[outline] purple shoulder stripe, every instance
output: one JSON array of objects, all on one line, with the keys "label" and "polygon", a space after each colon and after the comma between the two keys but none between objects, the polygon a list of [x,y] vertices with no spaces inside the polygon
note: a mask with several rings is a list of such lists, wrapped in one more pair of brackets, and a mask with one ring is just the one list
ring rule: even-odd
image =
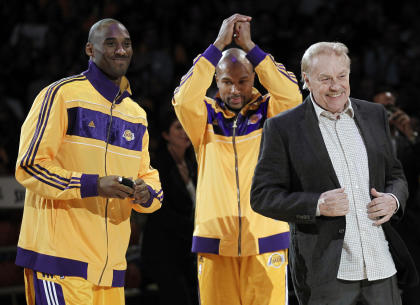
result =
[{"label": "purple shoulder stripe", "polygon": [[[298,82],[296,78],[293,73],[289,72],[285,69],[284,65],[277,63],[274,58],[270,55],[269,57],[273,62],[279,72],[285,76],[291,81],[296,84],[298,84]],[[292,74],[293,76],[293,77],[291,76]],[[282,67],[279,66],[281,65]]]},{"label": "purple shoulder stripe", "polygon": [[[78,80],[85,80],[86,78],[80,75],[76,75],[68,78],[63,79],[54,83],[50,85],[47,91],[44,96],[40,112],[39,113],[35,131],[34,135],[32,139],[29,147],[21,161],[21,166],[32,165],[40,142],[42,138],[43,132],[47,123],[50,110],[55,96],[55,92],[64,84]],[[36,146],[36,149],[33,148]],[[51,95],[53,96],[51,99]]]},{"label": "purple shoulder stripe", "polygon": [[[48,101],[46,101],[47,107],[46,105],[45,111],[42,115],[42,119],[41,120],[43,123],[42,127],[39,130],[39,135],[38,140],[34,148],[34,152],[31,159],[30,164],[34,164],[34,160],[45,131],[47,124],[54,100],[59,88],[66,84],[70,82],[79,81],[84,81],[85,77],[81,78],[76,78],[70,79],[61,83],[56,87],[54,89]],[[45,115],[45,119],[44,121],[44,117]]]}]

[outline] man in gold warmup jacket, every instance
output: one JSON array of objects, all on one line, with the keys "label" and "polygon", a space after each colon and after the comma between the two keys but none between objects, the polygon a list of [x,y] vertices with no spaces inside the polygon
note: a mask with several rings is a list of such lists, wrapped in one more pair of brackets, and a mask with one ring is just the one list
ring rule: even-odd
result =
[{"label": "man in gold warmup jacket", "polygon": [[[179,86],[176,90],[172,101],[177,115],[193,144],[198,162],[198,179],[195,222],[192,250],[198,253],[198,270],[200,299],[202,305],[216,305],[287,304],[287,250],[289,242],[289,231],[288,224],[270,219],[253,212],[250,206],[250,186],[259,151],[262,128],[266,119],[301,103],[301,96],[297,83],[296,77],[281,64],[275,62],[272,56],[264,52],[251,40],[250,27],[251,17],[235,14],[223,22],[216,40],[206,51],[195,59],[193,67],[182,79]],[[206,92],[211,85],[214,74],[219,91],[215,99],[206,96]],[[268,94],[262,96],[254,86],[255,71],[261,84],[268,90]],[[228,49],[222,53],[225,47],[234,41],[240,48]]]},{"label": "man in gold warmup jacket", "polygon": [[[149,162],[147,122],[145,111],[130,98],[131,93],[128,81],[124,76],[131,60],[132,51],[129,33],[121,23],[112,19],[103,19],[92,26],[85,52],[90,58],[88,70],[78,75],[59,80],[42,90],[36,98],[22,128],[15,178],[27,189],[22,224],[17,251],[16,264],[25,268],[26,297],[28,305],[41,304],[124,304],[124,282],[126,266],[125,256],[130,237],[130,216],[132,209],[139,212],[150,213],[161,207],[162,195],[158,172],[150,167]],[[122,184],[123,177],[133,178],[133,187]]]}]

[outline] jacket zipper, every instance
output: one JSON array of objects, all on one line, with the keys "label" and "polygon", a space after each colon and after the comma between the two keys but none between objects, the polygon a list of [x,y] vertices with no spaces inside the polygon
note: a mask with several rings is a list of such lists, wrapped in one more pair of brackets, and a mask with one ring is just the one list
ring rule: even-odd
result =
[{"label": "jacket zipper", "polygon": [[238,213],[239,234],[238,235],[238,256],[241,256],[241,229],[242,225],[241,214],[240,193],[239,180],[238,159],[236,147],[236,143],[235,139],[236,135],[237,122],[239,117],[239,113],[235,119],[233,125],[233,134],[232,141],[235,159],[235,173],[236,177],[237,193]]},{"label": "jacket zipper", "polygon": [[[106,258],[105,263],[103,268],[98,282],[98,286],[99,286],[102,280],[103,276],[104,273],[108,263],[109,256],[108,245],[109,247],[108,232],[108,210],[109,200],[107,197],[106,202],[104,219],[105,217],[105,224],[106,246]],[[108,127],[106,144],[105,151],[105,176],[108,176],[107,167],[107,152],[109,141],[110,134],[113,118],[113,110],[115,107],[115,103],[120,94],[120,90],[119,90],[112,103],[110,110],[110,122]]]}]

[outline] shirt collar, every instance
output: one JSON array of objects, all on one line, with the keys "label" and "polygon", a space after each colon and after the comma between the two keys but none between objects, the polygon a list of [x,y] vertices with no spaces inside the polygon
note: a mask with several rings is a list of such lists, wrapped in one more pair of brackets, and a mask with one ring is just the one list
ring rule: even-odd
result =
[{"label": "shirt collar", "polygon": [[310,93],[310,98],[315,110],[318,119],[322,116],[326,117],[333,120],[337,120],[341,116],[344,114],[348,114],[352,119],[354,116],[354,111],[352,107],[350,99],[349,98],[346,104],[345,108],[342,112],[333,114],[329,111],[322,108],[315,102],[313,98],[312,93]]},{"label": "shirt collar", "polygon": [[95,89],[105,98],[112,103],[117,96],[119,97],[115,101],[116,104],[120,103],[125,97],[131,96],[131,91],[129,83],[127,78],[124,75],[121,80],[120,87],[107,78],[107,77],[97,66],[92,60],[89,60],[88,70],[85,71],[81,74],[84,74]]}]

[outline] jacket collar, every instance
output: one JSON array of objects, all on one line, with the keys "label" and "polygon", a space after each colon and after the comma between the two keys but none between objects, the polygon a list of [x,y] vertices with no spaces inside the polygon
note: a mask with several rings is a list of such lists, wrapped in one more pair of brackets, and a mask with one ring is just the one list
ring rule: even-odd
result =
[{"label": "jacket collar", "polygon": [[125,98],[131,96],[131,91],[129,83],[127,78],[124,75],[121,80],[120,87],[116,85],[110,80],[107,77],[97,66],[92,60],[89,60],[88,70],[85,71],[81,74],[85,75],[94,88],[105,98],[110,102],[113,103],[116,98],[115,103],[118,104]]},{"label": "jacket collar", "polygon": [[[308,96],[303,103],[304,114],[303,117],[299,120],[303,133],[306,138],[306,142],[313,148],[314,155],[318,158],[318,162],[325,168],[336,187],[340,187],[340,184],[335,172],[319,127],[318,117],[310,96]],[[379,127],[375,125],[375,121],[370,119],[373,114],[369,112],[369,108],[363,107],[356,99],[349,98],[349,102],[352,106],[355,120],[365,144],[368,158],[369,172],[369,179],[371,187],[375,184],[372,183],[377,180],[375,174],[379,171],[376,167],[378,163],[376,152],[381,143],[377,143],[377,138],[373,132]]]},{"label": "jacket collar", "polygon": [[310,149],[307,151],[312,151],[314,156],[318,159],[315,162],[319,163],[321,168],[323,168],[330,178],[335,187],[339,189],[340,185],[337,175],[334,170],[333,165],[326,147],[319,127],[319,123],[318,118],[316,113],[311,99],[309,95],[308,95],[301,106],[297,107],[303,107],[303,116],[297,120],[302,130],[302,135],[306,138],[299,141],[305,141]]}]

